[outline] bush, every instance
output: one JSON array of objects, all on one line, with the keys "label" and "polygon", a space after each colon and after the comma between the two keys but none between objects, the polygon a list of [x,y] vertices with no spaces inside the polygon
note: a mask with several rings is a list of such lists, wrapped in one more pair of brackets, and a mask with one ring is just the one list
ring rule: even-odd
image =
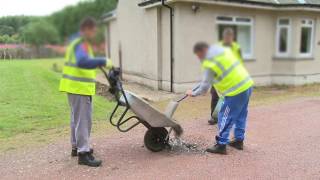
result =
[{"label": "bush", "polygon": [[15,32],[15,31],[13,27],[5,25],[0,25],[0,35],[7,35],[11,36],[16,33]]},{"label": "bush", "polygon": [[50,44],[57,44],[59,41],[59,37],[57,29],[51,24],[45,21],[41,20],[33,22],[32,22],[27,25],[22,31],[22,34],[24,41],[28,43],[37,47],[41,46],[39,45]]},{"label": "bush", "polygon": [[10,36],[8,35],[2,35],[4,36],[0,36],[0,43],[4,43],[7,44],[10,40]]}]

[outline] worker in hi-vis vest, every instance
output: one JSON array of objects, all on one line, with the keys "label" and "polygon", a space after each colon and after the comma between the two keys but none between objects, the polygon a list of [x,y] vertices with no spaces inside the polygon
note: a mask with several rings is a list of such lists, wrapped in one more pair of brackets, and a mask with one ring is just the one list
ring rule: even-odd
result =
[{"label": "worker in hi-vis vest", "polygon": [[[222,46],[230,48],[233,53],[242,64],[243,64],[243,61],[242,54],[240,46],[234,39],[235,39],[234,32],[232,28],[225,28],[223,32],[223,38],[220,42],[219,44]],[[209,125],[214,125],[217,123],[217,119],[215,111],[217,105],[219,100],[219,97],[214,87],[212,87],[210,91],[211,97],[211,111],[210,118],[208,121]]]},{"label": "worker in hi-vis vest", "polygon": [[240,46],[235,40],[234,30],[231,28],[225,28],[223,32],[223,39],[220,43],[221,45],[225,47],[229,47],[238,60],[243,64],[243,60],[241,48]]},{"label": "worker in hi-vis vest", "polygon": [[66,92],[71,110],[71,121],[70,125],[71,129],[71,143],[72,147],[71,156],[78,156],[78,164],[94,167],[100,166],[102,162],[101,160],[96,160],[93,155],[93,150],[90,146],[89,140],[91,131],[92,121],[92,97],[96,91],[96,68],[104,66],[112,66],[111,61],[104,58],[95,58],[90,41],[96,36],[96,20],[87,16],[80,24],[80,36],[72,41],[69,45],[66,50],[65,64],[64,65],[62,78],[60,82],[60,86],[59,90],[62,92]]},{"label": "worker in hi-vis vest", "polygon": [[[214,146],[207,148],[206,152],[221,154],[226,154],[226,145],[228,144],[236,149],[243,150],[243,142],[245,138],[245,134],[248,110],[248,105],[254,82],[243,65],[229,48],[224,47],[220,45],[214,46],[210,46],[206,43],[201,42],[194,45],[194,52],[201,61],[204,71],[204,75],[199,88],[193,91],[189,90],[185,93],[190,96],[193,97],[206,93],[212,85],[220,95],[224,97],[224,102],[218,116],[218,126],[219,132],[216,138],[216,143]],[[229,136],[231,129],[235,124],[234,133],[234,139],[229,143]]]}]

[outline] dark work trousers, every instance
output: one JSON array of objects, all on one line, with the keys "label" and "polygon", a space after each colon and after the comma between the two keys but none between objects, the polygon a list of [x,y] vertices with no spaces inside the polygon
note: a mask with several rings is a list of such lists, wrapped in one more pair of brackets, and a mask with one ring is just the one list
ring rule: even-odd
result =
[{"label": "dark work trousers", "polygon": [[214,87],[212,87],[210,92],[211,94],[211,116],[209,116],[213,119],[214,118],[213,115],[215,109],[218,103],[219,99],[219,97]]}]

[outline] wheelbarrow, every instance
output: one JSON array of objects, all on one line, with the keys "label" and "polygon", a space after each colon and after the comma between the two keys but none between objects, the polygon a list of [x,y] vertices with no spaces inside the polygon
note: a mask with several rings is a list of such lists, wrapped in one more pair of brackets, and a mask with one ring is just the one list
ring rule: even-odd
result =
[{"label": "wheelbarrow", "polygon": [[[178,105],[178,101],[174,103],[169,103],[165,113],[159,111],[144,100],[133,93],[129,91],[124,91],[120,78],[120,69],[113,68],[107,73],[106,69],[100,68],[109,82],[110,85],[109,92],[115,96],[117,103],[110,116],[109,122],[121,132],[127,132],[137,126],[141,124],[147,128],[147,130],[144,136],[144,144],[147,149],[153,152],[159,152],[165,149],[168,144],[172,130],[175,132],[176,136],[180,136],[183,132],[182,128],[177,121],[173,120],[173,115]],[[129,110],[134,114],[128,117]]]}]

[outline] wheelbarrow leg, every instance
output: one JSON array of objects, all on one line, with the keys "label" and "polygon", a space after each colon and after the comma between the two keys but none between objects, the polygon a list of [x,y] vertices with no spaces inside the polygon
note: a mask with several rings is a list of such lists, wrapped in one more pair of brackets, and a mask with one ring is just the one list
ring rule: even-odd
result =
[{"label": "wheelbarrow leg", "polygon": [[168,142],[169,142],[170,136],[171,132],[172,134],[173,128],[170,128],[167,135],[166,140]]}]

